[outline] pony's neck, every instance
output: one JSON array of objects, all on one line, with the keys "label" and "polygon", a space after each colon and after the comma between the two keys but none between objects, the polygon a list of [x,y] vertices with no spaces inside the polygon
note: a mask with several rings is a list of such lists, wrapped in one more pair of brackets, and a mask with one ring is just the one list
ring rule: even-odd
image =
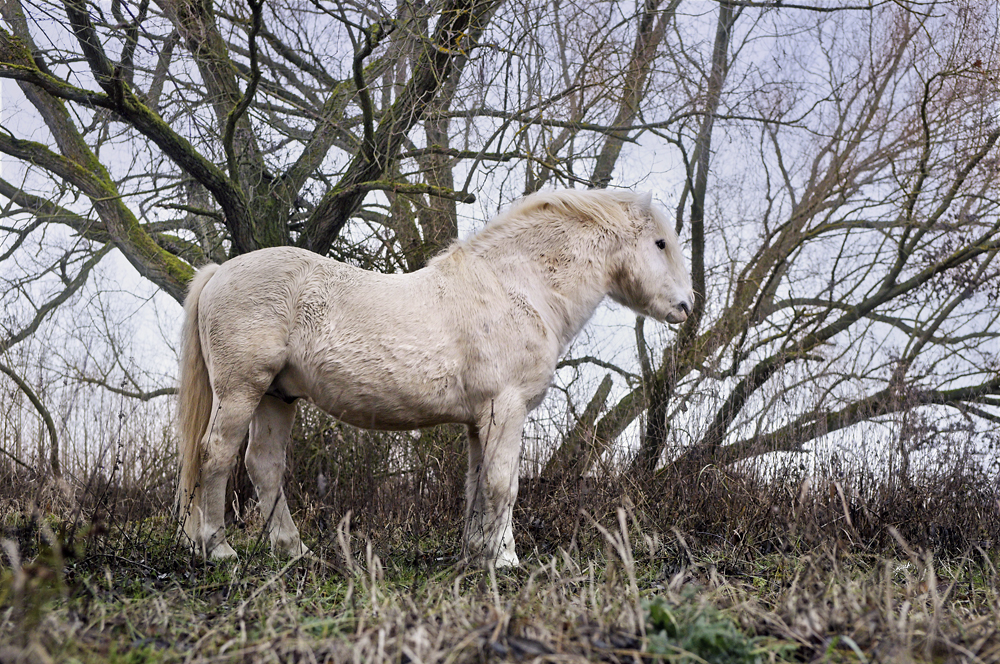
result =
[{"label": "pony's neck", "polygon": [[608,293],[610,280],[607,253],[595,251],[595,245],[587,246],[586,239],[577,235],[574,242],[567,242],[567,234],[558,234],[553,242],[539,242],[537,234],[526,233],[524,237],[510,236],[506,242],[494,242],[481,253],[494,264],[498,275],[506,286],[516,288],[526,296],[558,338],[561,352],[592,316],[598,306]]}]

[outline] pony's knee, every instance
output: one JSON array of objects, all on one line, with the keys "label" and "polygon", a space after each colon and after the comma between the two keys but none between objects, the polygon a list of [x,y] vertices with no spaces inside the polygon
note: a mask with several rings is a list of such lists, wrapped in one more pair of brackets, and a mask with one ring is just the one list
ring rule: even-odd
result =
[{"label": "pony's knee", "polygon": [[214,474],[230,472],[237,459],[242,441],[247,433],[253,409],[247,409],[241,402],[236,403],[224,403],[210,424],[202,449],[201,467],[203,473]]},{"label": "pony's knee", "polygon": [[264,452],[259,448],[255,449],[251,446],[247,450],[245,460],[248,473],[253,484],[258,487],[271,487],[279,483],[284,471],[283,459],[276,459],[275,455]]},{"label": "pony's knee", "polygon": [[227,477],[234,467],[238,453],[238,446],[224,446],[216,444],[209,447],[203,457],[201,468],[202,482],[211,482],[221,477]]}]

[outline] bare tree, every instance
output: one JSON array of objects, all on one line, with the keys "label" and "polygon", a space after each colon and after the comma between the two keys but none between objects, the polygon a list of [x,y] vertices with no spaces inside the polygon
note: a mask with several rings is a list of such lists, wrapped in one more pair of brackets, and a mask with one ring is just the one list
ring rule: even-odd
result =
[{"label": "bare tree", "polygon": [[[807,29],[819,51],[800,63],[796,54],[774,59],[787,71],[799,68],[800,82],[741,73],[749,87],[724,84],[737,56],[760,29],[760,22],[745,31],[742,46],[729,44],[737,9],[721,5],[711,67],[706,71],[704,113],[687,149],[688,179],[678,207],[678,227],[690,226],[695,283],[701,307],[663,352],[656,370],[648,373],[643,393],[629,392],[596,426],[597,437],[614,438],[648,404],[647,423],[636,465],[649,472],[664,459],[671,419],[690,420],[681,411],[692,405],[699,412],[673,461],[680,466],[728,463],[773,451],[802,451],[807,443],[830,432],[928,405],[943,405],[990,426],[997,424],[997,357],[1000,226],[996,196],[998,127],[995,115],[998,50],[995,12],[977,5],[937,7],[945,16],[897,7],[815,20]],[[735,183],[748,178],[732,169],[758,170],[759,202],[730,203]],[[727,140],[738,140],[744,156],[709,151],[722,122]],[[714,222],[707,214],[709,177],[725,178],[717,187]],[[792,32],[782,16],[771,47],[784,49],[782,31]]]},{"label": "bare tree", "polygon": [[[102,5],[70,0],[29,5],[7,0],[0,9],[0,76],[19,82],[25,110],[0,131],[0,151],[17,160],[17,182],[0,180],[11,238],[47,237],[73,246],[75,265],[99,260],[114,246],[142,275],[178,301],[195,266],[262,247],[293,244],[377,270],[414,270],[457,234],[463,212],[481,190],[490,192],[477,218],[518,194],[554,186],[655,186],[676,208],[677,227],[690,249],[698,300],[696,312],[676,334],[655,334],[638,321],[633,368],[588,355],[569,359],[567,367],[595,366],[612,374],[593,394],[570,394],[582,406],[552,464],[582,474],[630,424],[644,417],[636,467],[649,472],[669,457],[680,464],[727,463],[775,450],[796,450],[831,431],[929,406],[945,406],[980,427],[997,425],[997,164],[997,15],[981,3],[885,3],[865,7],[724,1],[706,7],[673,0],[578,2],[563,0],[448,0],[388,3],[143,0]],[[9,328],[30,329],[27,313]],[[107,384],[107,370],[91,377]]]}]

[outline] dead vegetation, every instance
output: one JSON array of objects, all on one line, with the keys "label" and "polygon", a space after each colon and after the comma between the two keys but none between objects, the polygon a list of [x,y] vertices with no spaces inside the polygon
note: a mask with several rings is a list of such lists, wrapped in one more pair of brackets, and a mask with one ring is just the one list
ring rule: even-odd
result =
[{"label": "dead vegetation", "polygon": [[[463,454],[456,432],[427,433],[419,440],[361,441],[354,430],[318,427],[297,433],[303,440],[289,477],[306,539],[321,560],[273,560],[254,517],[238,518],[232,529],[241,560],[233,566],[204,565],[174,543],[168,486],[134,487],[94,475],[70,492],[19,466],[1,465],[3,548],[0,596],[0,662],[203,661],[467,662],[496,661],[842,662],[1000,662],[1000,577],[997,572],[1000,517],[996,487],[966,466],[892,486],[854,477],[762,480],[753,474],[707,468],[692,477],[664,471],[643,483],[626,474],[568,482],[525,481],[516,517],[523,568],[507,574],[465,569],[458,563]],[[367,450],[418,443],[422,451],[381,462]]]}]

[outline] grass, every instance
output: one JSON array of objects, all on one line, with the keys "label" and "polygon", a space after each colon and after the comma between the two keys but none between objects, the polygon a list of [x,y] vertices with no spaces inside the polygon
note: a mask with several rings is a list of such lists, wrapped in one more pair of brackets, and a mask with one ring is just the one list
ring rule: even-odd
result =
[{"label": "grass", "polygon": [[293,457],[286,488],[305,539],[319,560],[276,560],[270,556],[261,525],[245,494],[228,537],[241,556],[237,564],[205,564],[177,544],[170,514],[172,476],[165,470],[145,487],[86,474],[74,491],[19,468],[0,466],[0,662],[418,662],[452,664],[487,661],[741,663],[794,662],[1000,662],[1000,509],[995,478],[960,469],[889,486],[840,476],[762,481],[751,474],[708,467],[694,477],[661,473],[652,479],[609,474],[572,483],[525,477],[514,518],[521,569],[498,573],[461,567],[459,557],[464,462],[459,431],[420,438],[426,453],[404,473],[392,472],[352,431],[314,425]]},{"label": "grass", "polygon": [[570,661],[732,663],[799,661],[832,662],[1000,662],[1000,589],[997,551],[978,547],[944,557],[916,549],[896,533],[893,546],[877,552],[846,545],[838,539],[766,553],[755,547],[704,544],[682,532],[656,533],[627,501],[608,518],[586,520],[577,537],[560,545],[522,552],[523,568],[508,572],[462,569],[455,558],[457,524],[426,530],[416,542],[400,527],[374,542],[344,520],[318,542],[319,561],[276,560],[261,546],[258,523],[229,531],[241,558],[236,564],[203,564],[175,544],[170,520],[160,515],[121,522],[81,521],[14,510],[3,516],[5,565],[0,572],[0,662],[268,662],[272,661],[397,662]]}]

